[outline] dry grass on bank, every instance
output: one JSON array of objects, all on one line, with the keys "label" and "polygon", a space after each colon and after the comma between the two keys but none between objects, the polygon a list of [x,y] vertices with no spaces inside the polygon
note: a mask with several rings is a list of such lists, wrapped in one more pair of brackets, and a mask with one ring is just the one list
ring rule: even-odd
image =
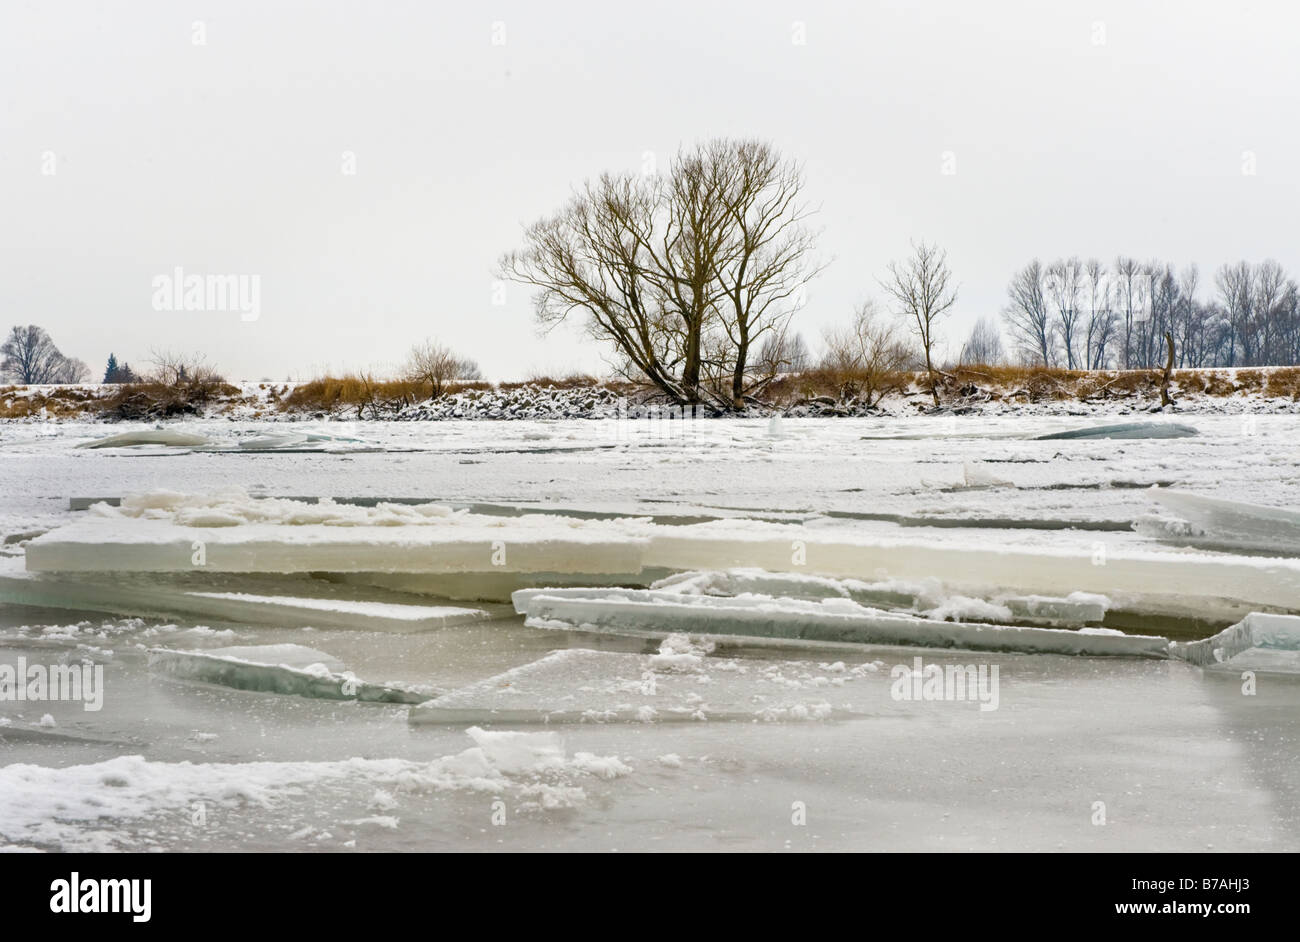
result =
[{"label": "dry grass on bank", "polygon": [[[85,385],[28,387],[13,385],[0,387],[0,420],[93,418],[147,420],[227,411],[250,406],[255,417],[268,412],[365,418],[383,418],[434,396],[430,383],[410,380],[381,380],[365,373],[323,377],[295,385],[264,383],[242,389],[214,377],[177,384],[142,382],[117,386]],[[937,380],[941,400],[954,405],[994,401],[1029,403],[1074,400],[1092,403],[1128,399],[1159,399],[1161,370],[1089,371],[1006,365],[965,365],[942,372]],[[779,376],[762,391],[761,402],[782,408],[816,401],[833,406],[898,402],[900,396],[919,405],[929,400],[928,381],[923,373],[888,371],[866,373],[819,369]],[[1200,396],[1220,398],[1240,394],[1300,401],[1300,367],[1174,370],[1173,398]],[[538,376],[526,381],[495,384],[481,381],[453,383],[444,388],[444,395],[487,390],[510,392],[528,387],[564,390],[603,387],[634,399],[653,392],[626,382],[603,381],[581,373],[558,377]]]}]

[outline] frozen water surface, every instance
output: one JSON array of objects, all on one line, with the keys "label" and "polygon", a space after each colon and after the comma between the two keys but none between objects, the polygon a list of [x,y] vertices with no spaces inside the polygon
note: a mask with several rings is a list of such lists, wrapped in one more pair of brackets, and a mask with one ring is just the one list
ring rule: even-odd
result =
[{"label": "frozen water surface", "polygon": [[[287,432],[357,440],[380,451],[238,450],[238,440],[268,435],[265,424],[197,421],[170,426],[209,441],[194,447],[136,435],[141,445],[77,448],[108,433],[149,431],[150,426],[12,425],[0,426],[0,663],[103,667],[102,710],[77,701],[0,701],[0,844],[14,848],[151,850],[699,849],[1300,850],[1300,683],[1288,614],[1300,611],[1284,580],[1190,613],[1141,594],[1107,593],[1095,570],[1153,557],[1169,575],[1162,595],[1209,590],[1180,582],[1190,572],[1292,572],[1287,514],[1201,512],[1191,521],[1204,545],[1189,545],[1169,526],[1132,526],[1140,517],[1176,518],[1181,506],[1152,500],[1150,486],[1284,511],[1297,508],[1300,420],[1286,416],[1179,418],[1200,434],[1173,439],[1033,439],[1094,423],[1061,418],[720,421],[689,423],[298,423]],[[75,602],[19,592],[26,546],[45,533],[90,519],[68,500],[163,490],[209,495],[234,485],[268,497],[415,498],[511,523],[521,510],[649,518],[652,527],[799,525],[814,545],[909,543],[960,550],[1067,556],[1090,568],[1075,586],[990,585],[953,593],[960,572],[936,571],[920,580],[868,572],[762,576],[754,565],[691,592],[857,601],[912,617],[1026,626],[1045,616],[1090,631],[1165,636],[1182,647],[1225,631],[1255,607],[1275,613],[1200,649],[1199,661],[864,644],[804,645],[721,637],[714,649],[573,626],[534,628],[502,609],[521,574],[471,572],[480,601],[446,601],[446,574],[352,572],[344,578],[233,576],[210,585],[168,584],[222,608],[134,613],[145,576]],[[429,706],[316,696],[302,677],[429,694]],[[986,685],[943,700],[925,697],[928,679],[976,676],[982,666]],[[268,688],[233,686],[193,665],[253,666]],[[199,652],[182,671],[159,669],[158,652]],[[673,568],[658,559],[634,587],[646,589]],[[263,622],[238,607],[277,604]],[[996,667],[996,710],[986,695]]]}]

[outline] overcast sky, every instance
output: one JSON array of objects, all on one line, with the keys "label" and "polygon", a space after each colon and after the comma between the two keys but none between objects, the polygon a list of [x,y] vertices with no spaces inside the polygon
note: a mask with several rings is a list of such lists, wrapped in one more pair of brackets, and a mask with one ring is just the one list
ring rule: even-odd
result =
[{"label": "overcast sky", "polygon": [[[878,288],[875,277],[916,238],[942,244],[962,290],[945,336],[954,351],[979,315],[999,312],[1011,273],[1032,257],[1133,255],[1201,265],[1203,293],[1222,261],[1271,257],[1300,274],[1300,73],[1295,62],[1300,9],[1295,3],[1091,2],[662,2],[627,5],[569,2],[78,2],[5,0],[0,9],[0,295],[3,324],[41,323],[66,353],[86,360],[98,374],[109,352],[140,365],[151,347],[202,351],[232,379],[283,378],[400,362],[412,342],[432,334],[478,360],[491,379],[601,368],[600,355],[576,328],[539,337],[523,287],[494,299],[493,269],[500,252],[518,245],[522,225],[562,204],[572,185],[608,169],[640,169],[648,153],[664,164],[679,146],[712,136],[761,136],[804,163],[829,268],[812,286],[798,325],[811,343]],[[155,310],[153,279],[180,267],[187,273],[259,276],[261,312]]]}]

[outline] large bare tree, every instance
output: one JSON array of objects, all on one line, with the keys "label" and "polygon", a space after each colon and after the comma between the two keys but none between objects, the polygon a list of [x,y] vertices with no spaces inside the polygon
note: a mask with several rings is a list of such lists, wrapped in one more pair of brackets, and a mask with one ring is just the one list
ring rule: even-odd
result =
[{"label": "large bare tree", "polygon": [[[610,344],[629,378],[649,382],[674,404],[691,405],[705,401],[727,408],[742,406],[750,369],[751,350],[767,333],[783,331],[803,286],[818,269],[808,261],[812,238],[803,225],[809,211],[800,201],[802,173],[761,141],[717,140],[680,152],[665,177],[609,173],[584,185],[561,211],[527,228],[523,248],[501,258],[502,275],[533,288],[536,316],[547,328],[584,313],[591,336]],[[707,367],[716,380],[730,374],[729,391],[702,381]]]},{"label": "large bare tree", "polygon": [[770,371],[760,369],[756,377],[750,378],[752,354],[759,345],[783,336],[790,319],[802,301],[806,285],[823,268],[812,259],[815,237],[805,224],[812,211],[799,201],[804,183],[801,169],[791,161],[785,160],[767,143],[752,140],[711,144],[707,161],[735,171],[725,197],[732,242],[721,256],[718,274],[726,300],[719,306],[719,322],[730,343],[732,353],[730,398],[735,409],[744,408],[744,399],[753,387],[764,382]]},{"label": "large bare tree", "polygon": [[84,381],[90,373],[83,361],[66,358],[46,331],[38,325],[13,326],[0,347],[0,375],[12,382],[23,384],[50,384],[73,383]]}]

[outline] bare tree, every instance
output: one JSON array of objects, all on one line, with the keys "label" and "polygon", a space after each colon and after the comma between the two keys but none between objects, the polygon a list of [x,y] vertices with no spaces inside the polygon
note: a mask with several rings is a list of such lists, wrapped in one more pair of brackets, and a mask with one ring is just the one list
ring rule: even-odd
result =
[{"label": "bare tree", "polygon": [[1123,316],[1123,348],[1121,352],[1120,363],[1123,369],[1132,368],[1134,357],[1134,327],[1142,307],[1141,294],[1141,264],[1131,257],[1119,256],[1115,263],[1115,279],[1116,305]]},{"label": "bare tree", "polygon": [[62,357],[51,382],[58,384],[73,384],[86,382],[91,374],[90,369],[86,363],[79,359]]},{"label": "bare tree", "polygon": [[1044,288],[1045,277],[1041,263],[1035,259],[1014,275],[1008,287],[1009,302],[1003,313],[1003,317],[1012,335],[1013,340],[1026,360],[1048,366],[1053,364],[1053,346],[1050,316]]},{"label": "bare tree", "polygon": [[1202,309],[1198,304],[1195,297],[1199,284],[1199,269],[1194,263],[1187,266],[1180,274],[1178,280],[1178,301],[1170,331],[1177,340],[1177,365],[1181,367],[1200,365],[1194,362],[1198,345],[1198,336],[1203,326]]},{"label": "bare tree", "polygon": [[951,285],[951,273],[947,263],[946,253],[936,246],[913,242],[913,254],[902,263],[890,262],[888,278],[879,281],[883,288],[894,300],[898,313],[907,319],[913,332],[918,338],[923,355],[931,393],[935,406],[940,405],[933,362],[933,351],[936,339],[934,331],[940,319],[949,313],[957,298],[957,289]]},{"label": "bare tree", "polygon": [[1244,261],[1234,264],[1221,266],[1216,273],[1216,286],[1227,315],[1230,327],[1228,358],[1228,366],[1235,366],[1239,359],[1246,364],[1252,362],[1253,331],[1251,327],[1253,279],[1250,263]]},{"label": "bare tree", "polygon": [[992,317],[981,317],[974,326],[959,355],[959,362],[963,365],[994,365],[1004,362],[1005,355],[1000,328]]},{"label": "bare tree", "polygon": [[1110,345],[1114,339],[1116,328],[1116,316],[1114,308],[1112,287],[1108,280],[1105,267],[1098,259],[1092,258],[1085,263],[1084,268],[1089,305],[1089,312],[1085,342],[1085,368],[1093,370],[1104,369],[1108,361]]},{"label": "bare tree", "polygon": [[[751,140],[714,143],[705,152],[706,163],[725,169],[730,185],[724,189],[724,201],[729,217],[729,243],[719,255],[717,275],[726,298],[719,307],[720,322],[733,350],[731,397],[735,409],[743,408],[745,396],[751,392],[747,369],[754,344],[785,333],[789,320],[802,302],[807,283],[825,267],[810,259],[816,238],[804,225],[812,210],[799,202],[804,183],[801,168],[783,158],[767,143]],[[758,380],[764,382],[764,370],[760,370]]]},{"label": "bare tree", "polygon": [[80,382],[88,373],[88,369],[79,361],[71,361],[63,355],[47,332],[38,325],[14,326],[0,347],[0,373],[10,382],[25,384],[50,384]]},{"label": "bare tree", "polygon": [[869,407],[875,406],[888,391],[903,387],[903,373],[914,361],[914,354],[896,327],[882,318],[876,305],[869,301],[857,307],[851,326],[828,331],[825,336],[826,351],[819,366],[835,385],[842,401],[861,397]]},{"label": "bare tree", "polygon": [[780,333],[771,332],[767,333],[753,358],[746,384],[765,385],[768,377],[774,378],[780,374],[805,372],[811,365],[811,355],[801,335],[788,331]]},{"label": "bare tree", "polygon": [[148,379],[167,386],[205,386],[220,383],[224,381],[217,369],[208,362],[204,354],[196,352],[179,352],[167,349],[154,348],[149,351],[148,363],[153,367]]},{"label": "bare tree", "polygon": [[[586,314],[591,336],[610,344],[629,378],[647,380],[674,403],[688,405],[712,396],[723,407],[742,405],[752,348],[767,332],[783,330],[807,280],[820,270],[808,260],[812,239],[802,225],[809,211],[798,202],[803,180],[799,171],[760,141],[714,141],[680,153],[666,177],[607,174],[585,185],[558,214],[535,223],[525,231],[525,248],[502,257],[502,275],[537,289],[534,299],[538,320],[548,328],[576,313]],[[731,389],[725,396],[701,380],[707,370],[712,375],[731,373]]]},{"label": "bare tree", "polygon": [[1079,304],[1084,280],[1084,267],[1078,256],[1053,263],[1046,271],[1046,285],[1048,294],[1056,310],[1056,327],[1065,353],[1067,369],[1075,369],[1078,365],[1077,344],[1080,327],[1081,313]]},{"label": "bare tree", "polygon": [[481,374],[478,365],[471,360],[457,356],[448,347],[429,339],[412,347],[402,371],[403,377],[410,381],[430,385],[432,399],[441,398],[450,382],[480,380]]},{"label": "bare tree", "polygon": [[1255,267],[1251,300],[1251,329],[1255,336],[1255,345],[1257,352],[1257,362],[1262,365],[1276,363],[1281,359],[1279,336],[1281,325],[1277,310],[1287,293],[1287,280],[1284,269],[1274,260],[1267,259]]}]

